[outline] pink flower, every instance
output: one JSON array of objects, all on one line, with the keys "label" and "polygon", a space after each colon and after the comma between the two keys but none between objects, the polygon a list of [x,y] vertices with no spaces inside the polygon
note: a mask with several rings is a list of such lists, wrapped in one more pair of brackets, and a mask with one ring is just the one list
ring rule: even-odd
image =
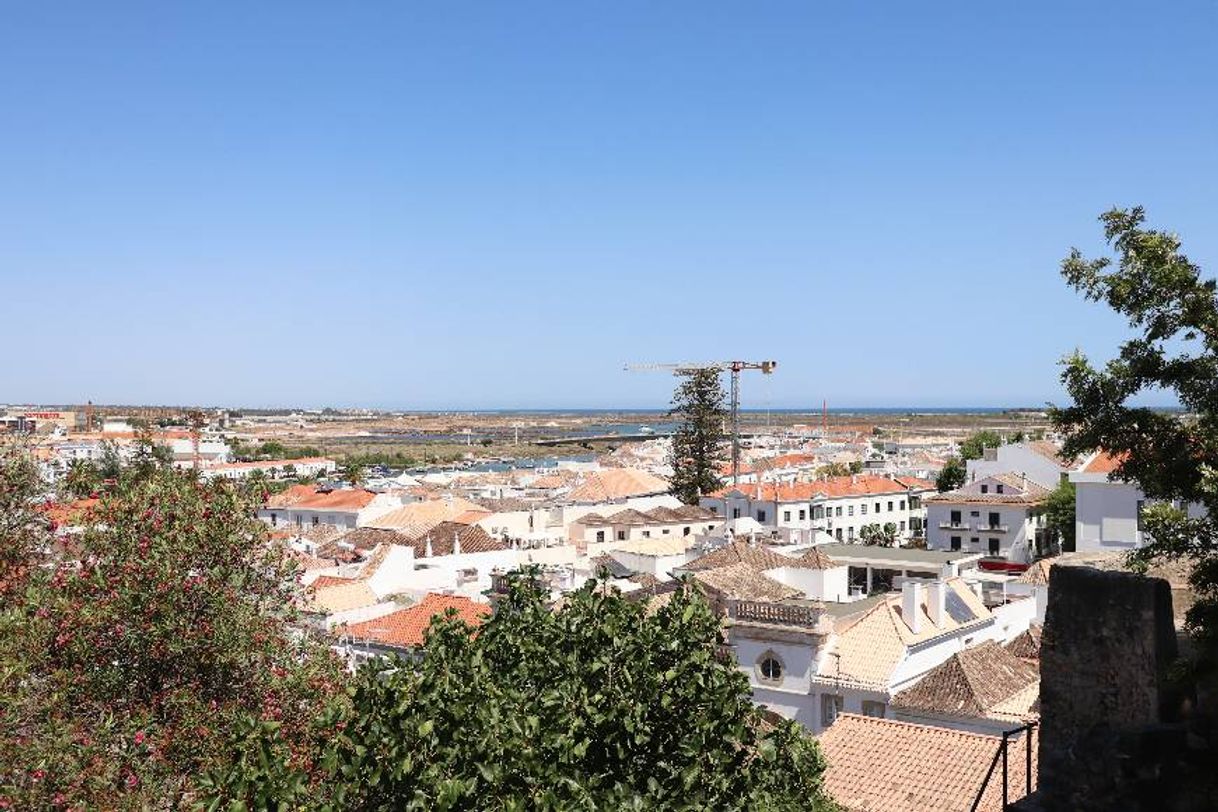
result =
[{"label": "pink flower", "polygon": [[31,775],[34,781],[40,781],[45,778],[46,772],[40,768],[36,770],[32,771]]},{"label": "pink flower", "polygon": [[135,788],[139,783],[139,778],[133,773],[128,773],[126,780],[126,786],[130,789]]},{"label": "pink flower", "polygon": [[134,736],[134,742],[137,746],[142,745],[146,738],[145,732],[141,730],[136,732]]}]

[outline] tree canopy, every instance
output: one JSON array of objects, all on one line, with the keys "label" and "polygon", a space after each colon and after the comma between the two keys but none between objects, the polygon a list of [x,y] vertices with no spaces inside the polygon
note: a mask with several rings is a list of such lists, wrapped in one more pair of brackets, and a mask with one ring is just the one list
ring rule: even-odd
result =
[{"label": "tree canopy", "polygon": [[566,598],[565,605],[553,612],[546,604],[547,595],[532,577],[516,577],[494,616],[473,635],[455,618],[434,621],[425,640],[426,655],[420,662],[392,661],[368,665],[355,677],[349,706],[330,717],[325,752],[313,773],[285,767],[286,751],[272,729],[251,730],[242,761],[212,776],[212,809],[271,804],[281,808],[522,810],[623,809],[827,809],[821,788],[822,762],[816,745],[794,722],[767,723],[751,698],[748,681],[722,646],[721,623],[698,592],[683,586],[655,613],[593,582]]},{"label": "tree canopy", "polygon": [[697,504],[700,496],[715,490],[723,485],[719,473],[726,460],[724,445],[725,396],[719,370],[712,368],[702,368],[683,372],[679,377],[680,382],[674,394],[669,416],[678,419],[678,425],[672,439],[672,448],[669,461],[673,469],[671,492],[687,504]]},{"label": "tree canopy", "polygon": [[1047,497],[1045,512],[1047,527],[1056,534],[1061,550],[1069,552],[1075,550],[1076,527],[1076,488],[1073,482],[1064,479]]},{"label": "tree canopy", "polygon": [[936,478],[936,487],[939,492],[946,492],[954,490],[962,486],[965,482],[967,473],[965,464],[959,456],[953,456],[948,459]]},{"label": "tree canopy", "polygon": [[[1069,284],[1091,301],[1103,302],[1125,318],[1137,335],[1122,344],[1115,358],[1099,368],[1077,351],[1065,360],[1061,379],[1073,403],[1052,411],[1053,424],[1065,435],[1064,452],[1069,456],[1103,449],[1119,461],[1111,478],[1134,482],[1154,504],[1145,511],[1143,526],[1152,543],[1134,553],[1134,563],[1143,566],[1158,558],[1188,558],[1193,564],[1192,584],[1199,600],[1188,614],[1187,624],[1198,640],[1199,668],[1213,676],[1218,663],[1218,327],[1215,279],[1202,279],[1200,268],[1183,255],[1178,235],[1145,227],[1142,208],[1110,210],[1101,216],[1106,239],[1115,251],[1115,268],[1111,256],[1088,259],[1076,248],[1062,263],[1062,273]],[[1172,393],[1186,411],[1168,411],[1135,404],[1139,394]],[[1203,516],[1190,518],[1181,506],[1193,502],[1205,508]]]},{"label": "tree canopy", "polygon": [[42,488],[22,453],[9,449],[0,464],[4,550],[17,550],[0,571],[0,782],[0,798],[16,808],[172,808],[190,804],[200,772],[230,759],[229,739],[253,719],[279,725],[283,739],[307,754],[302,737],[319,704],[338,690],[339,668],[326,650],[289,631],[296,604],[294,567],[270,540],[241,489],[223,480],[201,483],[191,473],[161,467],[152,453],[125,470],[87,514],[65,520],[82,531],[56,535],[54,516],[33,499]]},{"label": "tree canopy", "polygon": [[960,456],[965,460],[981,459],[986,448],[995,448],[1002,445],[1002,438],[997,432],[990,430],[978,430],[967,437],[960,443]]}]

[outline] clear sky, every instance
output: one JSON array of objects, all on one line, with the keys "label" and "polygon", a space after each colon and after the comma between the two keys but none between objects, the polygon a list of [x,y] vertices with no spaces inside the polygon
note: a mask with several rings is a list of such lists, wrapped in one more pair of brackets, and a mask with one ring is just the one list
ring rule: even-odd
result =
[{"label": "clear sky", "polygon": [[1064,287],[1057,266],[1070,247],[1101,248],[1098,213],[1113,205],[1145,204],[1153,224],[1179,231],[1193,260],[1218,273],[1218,3],[1085,2],[600,2],[4,3],[0,22],[0,402],[133,402],[417,408],[664,406],[672,386],[667,375],[622,372],[623,362],[776,358],[778,373],[745,379],[748,407],[1034,404],[1062,399],[1055,362],[1075,346],[1106,358],[1126,332],[1122,321]]}]

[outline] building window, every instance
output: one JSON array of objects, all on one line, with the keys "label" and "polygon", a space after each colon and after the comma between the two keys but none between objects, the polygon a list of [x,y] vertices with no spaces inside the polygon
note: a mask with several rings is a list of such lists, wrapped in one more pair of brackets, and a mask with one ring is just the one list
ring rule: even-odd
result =
[{"label": "building window", "polygon": [[643,531],[642,532],[642,537],[645,538],[650,538],[651,534],[649,530],[645,530]]},{"label": "building window", "polygon": [[849,541],[853,541],[855,537],[855,528],[852,526],[848,528],[848,532],[847,537]]},{"label": "building window", "polygon": [[883,702],[868,700],[864,700],[861,704],[862,715],[877,718],[884,718],[886,711],[886,704]]},{"label": "building window", "polygon": [[874,505],[874,512],[878,515],[881,511],[881,503],[877,501]]},{"label": "building window", "polygon": [[1000,540],[996,538],[990,538],[988,543],[989,553],[992,556],[998,556],[1000,552]]},{"label": "building window", "polygon": [[989,521],[989,527],[994,528],[999,527],[1001,523],[1000,518],[1000,513],[996,512],[990,512],[988,517]]},{"label": "building window", "polygon": [[867,509],[868,507],[865,503],[860,505],[860,514],[863,515],[867,515]]},{"label": "building window", "polygon": [[835,514],[838,518],[842,516],[842,507],[837,505],[836,509]]},{"label": "building window", "polygon": [[901,499],[899,503],[899,508],[902,512],[906,510],[906,500]]},{"label": "building window", "polygon": [[981,484],[980,486],[980,490],[981,494],[988,494],[988,492],[989,488],[987,484]]},{"label": "building window", "polygon": [[835,537],[838,542],[843,541],[843,535],[842,530],[840,527],[835,530]]},{"label": "building window", "polygon": [[617,536],[617,540],[622,541],[626,540],[627,532],[622,530],[618,530],[616,536]]},{"label": "building window", "polygon": [[899,528],[902,533],[906,530],[906,521],[902,519],[899,523]]},{"label": "building window", "polygon": [[955,510],[950,512],[950,524],[953,526],[959,526],[961,523],[961,511]]},{"label": "building window", "polygon": [[801,521],[805,520],[806,516],[806,511],[802,509],[798,511],[798,519]]},{"label": "building window", "polygon": [[853,516],[854,514],[854,507],[855,506],[851,505],[847,507],[847,515],[849,516]]},{"label": "building window", "polygon": [[709,508],[711,513],[717,515],[718,511],[718,507],[714,505],[713,505]]},{"label": "building window", "polygon": [[1004,488],[1003,484],[997,484],[995,489],[997,494],[1003,494],[1004,492]]},{"label": "building window", "polygon": [[669,535],[670,533],[670,529],[666,528],[665,527],[662,531],[662,535]]},{"label": "building window", "polygon": [[815,520],[819,520],[824,518],[824,508],[821,506],[815,506],[812,511],[812,518]]},{"label": "building window", "polygon": [[971,545],[975,545],[979,543],[979,538],[977,537],[971,537],[970,539],[970,543]]},{"label": "building window", "polygon": [[784,510],[783,515],[783,522],[791,522],[791,512],[788,510]]},{"label": "building window", "polygon": [[833,724],[837,717],[841,713],[843,706],[843,697],[827,694],[823,694],[821,702],[821,706],[822,726],[827,727]]},{"label": "building window", "polygon": [[317,516],[313,516],[312,519],[312,525],[316,527],[317,526],[319,525],[319,517]]},{"label": "building window", "polygon": [[961,536],[950,536],[950,546],[952,551],[957,551],[961,549]]},{"label": "building window", "polygon": [[736,519],[740,518],[741,513],[740,508],[732,508],[732,519]]},{"label": "building window", "polygon": [[970,511],[970,517],[972,518],[976,518],[980,516],[980,515],[979,511],[973,510],[975,511]]},{"label": "building window", "polygon": [[757,521],[760,523],[765,523],[766,521],[767,515],[765,510],[757,510]]},{"label": "building window", "polygon": [[894,509],[894,502],[892,501],[888,501],[887,504],[887,511],[891,513]]},{"label": "building window", "polygon": [[273,513],[271,513],[271,524],[273,527],[277,526],[277,514]]},{"label": "building window", "polygon": [[683,528],[683,536],[688,536],[691,532],[691,527],[687,526]]},{"label": "building window", "polygon": [[605,530],[601,530],[596,532],[596,542],[605,542]]},{"label": "building window", "polygon": [[758,668],[758,673],[760,681],[774,684],[781,683],[783,672],[783,667],[781,662],[773,651],[767,651],[759,661]]}]

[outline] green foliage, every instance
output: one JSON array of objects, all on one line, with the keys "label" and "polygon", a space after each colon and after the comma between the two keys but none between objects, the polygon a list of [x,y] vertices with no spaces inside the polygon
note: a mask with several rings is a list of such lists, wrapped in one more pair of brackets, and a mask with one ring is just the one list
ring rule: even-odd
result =
[{"label": "green foliage", "polygon": [[309,760],[312,738],[306,736],[316,708],[335,692],[339,670],[327,651],[288,633],[297,591],[293,565],[269,539],[241,490],[222,479],[206,484],[189,473],[161,466],[150,450],[141,463],[126,470],[83,523],[85,532],[50,543],[52,526],[29,503],[39,486],[25,463],[6,458],[0,466],[0,507],[6,554],[0,581],[0,739],[0,797],[15,808],[168,808],[182,805],[193,791],[200,772],[230,760],[229,739],[250,719],[277,723],[298,759]]},{"label": "green foliage", "polygon": [[1074,551],[1076,532],[1076,488],[1073,482],[1064,479],[1048,496],[1046,502],[1046,523],[1048,528],[1056,534],[1062,551]]},{"label": "green foliage", "polygon": [[341,473],[343,480],[353,487],[361,487],[367,480],[367,473],[365,467],[358,462],[352,461],[348,461],[342,468]]},{"label": "green foliage", "polygon": [[889,522],[884,524],[875,523],[863,526],[860,530],[860,537],[866,545],[892,547],[896,544],[898,529],[897,524]]},{"label": "green foliage", "polygon": [[[1111,477],[1136,483],[1149,500],[1161,502],[1146,509],[1143,526],[1152,543],[1134,553],[1134,563],[1142,567],[1159,558],[1188,558],[1193,564],[1192,585],[1198,600],[1186,619],[1197,644],[1197,674],[1218,674],[1218,304],[1214,279],[1201,279],[1201,269],[1180,252],[1181,242],[1175,234],[1143,227],[1144,213],[1140,207],[1129,210],[1114,209],[1101,216],[1107,241],[1115,248],[1117,266],[1108,256],[1088,260],[1075,248],[1061,266],[1066,281],[1089,300],[1103,302],[1125,317],[1137,335],[1120,346],[1118,356],[1099,369],[1077,352],[1063,361],[1062,380],[1073,404],[1050,413],[1055,426],[1065,435],[1064,452],[1071,455],[1105,449],[1122,460]],[[1131,398],[1147,393],[1173,393],[1188,413],[1177,413],[1130,405]],[[1193,519],[1172,504],[1199,503],[1208,515]]]},{"label": "green foliage", "polygon": [[671,481],[671,492],[686,504],[697,504],[699,497],[723,486],[719,473],[726,460],[724,448],[725,435],[723,427],[726,418],[725,395],[718,369],[703,368],[683,373],[680,377],[680,383],[674,394],[669,416],[677,419],[679,424],[673,437],[670,461],[674,472]]},{"label": "green foliage", "polygon": [[458,619],[433,621],[422,662],[393,661],[365,667],[353,681],[350,706],[330,715],[321,770],[309,775],[284,769],[285,748],[272,729],[247,730],[239,751],[248,755],[238,764],[210,776],[210,809],[253,808],[529,810],[618,809],[808,810],[829,808],[821,789],[822,762],[815,743],[790,721],[769,729],[751,699],[748,682],[722,646],[720,621],[697,592],[682,587],[668,604],[649,616],[641,605],[591,583],[553,612],[544,604],[547,596],[531,577],[516,578],[496,614],[473,638]]},{"label": "green foliage", "polygon": [[960,445],[960,456],[965,460],[979,459],[983,456],[985,448],[994,448],[1002,445],[1002,437],[997,433],[990,430],[979,430],[969,435]]},{"label": "green foliage", "polygon": [[959,456],[952,456],[946,462],[936,479],[936,487],[939,492],[946,492],[954,490],[962,486],[965,482],[967,471],[964,461]]},{"label": "green foliage", "polygon": [[102,477],[99,468],[90,461],[83,459],[73,459],[69,464],[62,483],[61,489],[66,497],[74,499],[84,499],[98,491],[102,484]]}]

